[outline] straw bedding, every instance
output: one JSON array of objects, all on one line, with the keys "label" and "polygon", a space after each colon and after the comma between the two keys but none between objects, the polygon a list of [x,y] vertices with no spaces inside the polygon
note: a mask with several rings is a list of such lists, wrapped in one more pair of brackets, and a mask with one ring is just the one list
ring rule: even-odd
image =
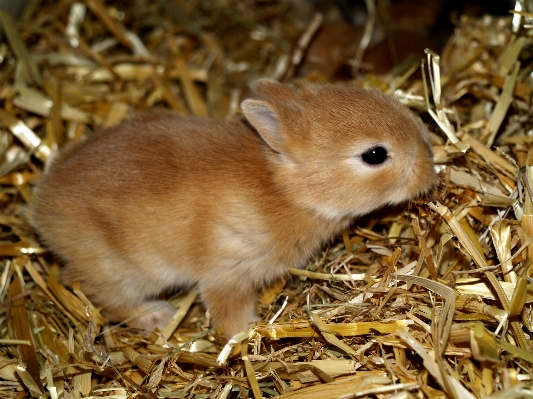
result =
[{"label": "straw bedding", "polygon": [[59,264],[40,245],[24,216],[24,207],[32,203],[32,186],[42,176],[45,164],[58,148],[99,128],[115,124],[140,111],[156,107],[221,119],[235,117],[250,80],[265,76],[287,81],[319,81],[327,78],[319,71],[303,76],[297,69],[324,16],[297,23],[285,2],[196,1],[110,2],[87,0],[82,3],[31,1],[18,23],[3,12],[0,16],[5,42],[0,47],[0,205],[0,396],[7,398],[39,397],[60,398],[245,398],[250,397],[325,398],[415,398],[531,397],[532,343],[533,165],[530,115],[532,66],[527,12],[506,17],[462,18],[442,50],[427,52],[421,75],[419,60],[408,61],[384,75],[366,71],[361,51],[348,61],[352,80],[393,93],[424,118],[431,131],[436,165],[442,183],[429,197],[364,217],[312,260],[305,270],[291,270],[292,278],[263,292],[259,306],[261,322],[226,346],[208,324],[209,320],[193,290],[170,298],[178,311],[167,330],[148,336],[124,326],[109,325],[76,285],[71,290],[61,285]]}]

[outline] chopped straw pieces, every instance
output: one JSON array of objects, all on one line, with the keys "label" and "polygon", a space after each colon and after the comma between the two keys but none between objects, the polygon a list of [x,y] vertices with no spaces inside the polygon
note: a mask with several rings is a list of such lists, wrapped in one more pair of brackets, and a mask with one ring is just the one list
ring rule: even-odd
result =
[{"label": "chopped straw pieces", "polygon": [[[296,23],[288,2],[196,1],[34,1],[29,1],[17,21],[7,12],[0,12],[3,42],[0,46],[0,207],[0,398],[257,398],[278,396],[284,398],[515,398],[532,396],[533,344],[533,126],[530,115],[532,94],[531,20],[533,16],[520,7],[507,17],[462,18],[442,50],[429,49],[419,62],[408,61],[383,76],[365,70],[364,48],[354,52],[350,63],[353,82],[393,93],[421,116],[432,132],[434,156],[441,182],[430,197],[364,217],[315,257],[304,270],[291,270],[292,278],[264,291],[259,305],[260,322],[225,346],[214,329],[194,290],[170,298],[177,311],[167,330],[152,334],[109,324],[78,288],[61,285],[59,264],[38,242],[24,215],[25,207],[32,203],[32,189],[57,149],[102,127],[114,125],[140,111],[155,108],[222,119],[236,117],[249,83],[260,76],[287,81],[324,81],[320,71],[303,75],[298,68],[325,16],[311,13],[306,23]],[[370,22],[354,41],[368,47],[374,19],[381,8],[368,0]]]}]

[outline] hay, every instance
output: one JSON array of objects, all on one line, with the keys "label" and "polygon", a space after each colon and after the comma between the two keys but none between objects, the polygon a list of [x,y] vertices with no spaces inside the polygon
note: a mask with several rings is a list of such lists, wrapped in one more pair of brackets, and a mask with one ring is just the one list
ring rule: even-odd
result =
[{"label": "hay", "polygon": [[[306,270],[290,270],[298,284],[281,283],[263,293],[260,308],[261,321],[247,333],[236,337],[225,349],[192,291],[172,298],[178,312],[166,330],[150,336],[123,326],[110,326],[78,288],[66,289],[60,282],[58,265],[39,245],[23,214],[24,205],[32,203],[32,188],[55,150],[103,126],[113,125],[139,111],[156,107],[171,108],[178,112],[222,118],[234,116],[251,80],[262,76],[294,81],[305,51],[323,18],[317,15],[301,27],[293,21],[285,3],[224,1],[144,2],[106,4],[101,0],[51,2],[34,0],[19,23],[0,12],[0,21],[7,43],[0,46],[1,101],[0,120],[0,257],[0,396],[7,398],[37,397],[62,398],[100,397],[119,398],[226,398],[267,397],[306,398],[403,397],[458,398],[531,396],[532,343],[533,169],[530,115],[531,85],[530,41],[526,27],[530,14],[517,13],[511,18],[463,18],[441,53],[428,51],[422,81],[412,75],[418,62],[409,61],[385,76],[360,75],[359,83],[392,92],[423,116],[433,132],[434,152],[442,183],[431,198],[365,217],[310,262]],[[360,53],[351,62],[358,71],[366,64]],[[301,80],[325,80],[318,72]]]}]

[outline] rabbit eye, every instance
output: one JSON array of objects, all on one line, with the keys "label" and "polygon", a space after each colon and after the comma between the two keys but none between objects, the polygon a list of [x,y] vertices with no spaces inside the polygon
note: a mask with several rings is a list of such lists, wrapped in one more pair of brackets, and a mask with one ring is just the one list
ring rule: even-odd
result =
[{"label": "rabbit eye", "polygon": [[380,146],[376,146],[362,154],[362,158],[364,162],[370,165],[378,165],[383,163],[387,160],[388,156],[388,152],[385,148]]}]

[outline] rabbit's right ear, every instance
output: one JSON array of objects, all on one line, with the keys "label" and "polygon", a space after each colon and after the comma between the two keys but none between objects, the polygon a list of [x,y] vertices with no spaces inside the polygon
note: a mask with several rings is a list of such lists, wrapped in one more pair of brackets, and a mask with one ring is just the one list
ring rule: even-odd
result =
[{"label": "rabbit's right ear", "polygon": [[275,151],[280,153],[284,153],[286,149],[286,140],[283,136],[281,118],[274,106],[269,102],[262,100],[247,99],[242,102],[241,107],[243,114],[250,123],[257,131],[266,143]]},{"label": "rabbit's right ear", "polygon": [[273,100],[284,101],[288,100],[293,99],[294,95],[294,87],[287,84],[283,84],[271,79],[263,78],[256,81],[251,85],[251,89],[253,93],[261,97],[266,97]]}]

